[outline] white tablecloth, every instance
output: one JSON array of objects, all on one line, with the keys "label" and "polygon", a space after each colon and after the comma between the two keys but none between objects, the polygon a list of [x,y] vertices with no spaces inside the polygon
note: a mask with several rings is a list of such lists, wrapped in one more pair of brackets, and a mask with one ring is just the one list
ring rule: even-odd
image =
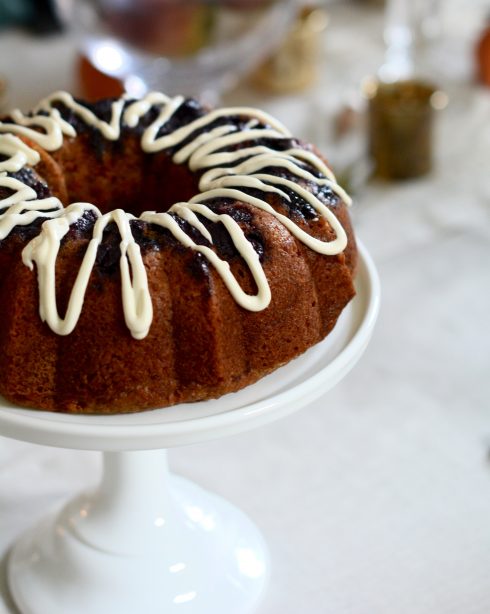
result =
[{"label": "white tablecloth", "polygon": [[[219,493],[246,511],[265,533],[272,555],[272,582],[259,614],[488,614],[490,610],[490,421],[489,416],[490,374],[490,91],[472,86],[469,76],[471,35],[477,18],[466,2],[459,29],[453,12],[447,19],[455,70],[444,75],[452,101],[437,123],[437,164],[431,177],[400,184],[370,184],[357,197],[354,216],[359,233],[377,262],[383,287],[382,309],[374,337],[360,364],[337,388],[303,411],[263,429],[202,445],[172,451],[172,469]],[[45,448],[1,438],[0,443],[0,553],[5,552],[19,534],[41,516],[84,487],[96,483],[100,474],[99,454]],[[373,11],[342,7],[333,9],[326,45],[326,67],[319,87],[304,97],[260,98],[243,88],[229,97],[232,101],[254,102],[274,112],[300,135],[321,142],[322,119],[312,124],[311,115],[343,88],[375,69],[381,59],[380,20]],[[54,88],[73,88],[70,68],[74,50],[66,38],[37,42],[13,32],[0,35],[0,70],[12,79],[11,103],[27,106]],[[0,597],[0,612],[10,612],[4,582],[5,560],[1,569],[4,605]]]}]

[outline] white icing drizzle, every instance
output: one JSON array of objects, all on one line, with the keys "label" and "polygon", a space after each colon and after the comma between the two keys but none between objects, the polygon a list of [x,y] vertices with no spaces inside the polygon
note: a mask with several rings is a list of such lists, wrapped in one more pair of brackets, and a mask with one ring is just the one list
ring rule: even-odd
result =
[{"label": "white icing drizzle", "polygon": [[[76,102],[70,94],[66,92],[57,92],[42,100],[34,111],[43,111],[52,112],[52,102],[60,102],[69,108],[87,124],[99,130],[107,140],[117,140],[120,136],[121,115],[127,97],[123,96],[112,104],[112,114],[110,123],[101,120],[91,111],[86,107]],[[61,120],[67,126],[75,132],[70,124]]]},{"label": "white icing drizzle", "polygon": [[[213,213],[207,206],[197,203],[179,203],[176,207],[184,207],[205,217],[215,223],[222,222],[228,231],[235,246],[249,267],[258,288],[257,294],[252,296],[245,293],[232,273],[228,263],[220,259],[212,249],[206,246],[196,244],[180,227],[173,217],[167,213],[144,212],[141,216],[143,221],[159,225],[170,230],[174,237],[185,246],[204,255],[216,269],[230,292],[239,305],[251,311],[260,311],[267,307],[271,298],[270,289],[258,256],[251,244],[245,237],[239,225],[229,215]],[[170,208],[170,212],[178,212],[174,205]]]},{"label": "white icing drizzle", "polygon": [[53,197],[38,200],[36,192],[31,188],[18,180],[5,174],[0,174],[0,188],[6,188],[14,193],[0,201],[0,210],[5,209],[0,215],[0,240],[2,240],[10,234],[14,227],[28,225],[40,217],[54,217],[63,214],[63,207],[61,203],[57,198]]},{"label": "white icing drizzle", "polygon": [[95,237],[90,241],[72,290],[64,319],[60,318],[57,307],[56,296],[56,282],[55,277],[56,261],[62,238],[69,232],[69,227],[83,216],[88,209],[97,210],[93,206],[87,203],[74,203],[66,208],[63,215],[55,219],[43,223],[41,233],[27,244],[23,251],[22,257],[24,264],[33,270],[34,262],[37,266],[38,281],[40,292],[40,315],[42,320],[47,322],[51,329],[59,335],[67,335],[73,330],[79,319],[88,282],[95,260],[98,243]]},{"label": "white icing drizzle", "polygon": [[[237,222],[229,215],[215,213],[205,202],[211,199],[228,198],[249,204],[272,215],[283,224],[294,237],[316,252],[329,255],[342,253],[348,243],[346,233],[332,211],[310,191],[303,186],[306,182],[328,187],[349,205],[351,200],[336,182],[333,173],[314,152],[296,147],[283,150],[275,150],[263,144],[253,145],[259,139],[272,140],[290,138],[290,134],[282,124],[261,110],[242,107],[214,110],[162,136],[157,135],[186,100],[180,96],[171,98],[154,91],[141,99],[127,104],[126,95],[113,102],[110,121],[104,121],[66,92],[56,92],[39,103],[32,115],[26,116],[16,109],[10,113],[12,122],[0,122],[0,154],[8,158],[0,162],[0,187],[12,192],[0,202],[0,240],[5,238],[15,226],[31,224],[37,218],[46,218],[39,235],[30,241],[22,252],[23,262],[32,269],[36,264],[40,296],[40,316],[58,335],[67,335],[72,332],[80,317],[90,278],[105,229],[110,222],[116,224],[120,237],[120,264],[122,300],[126,325],[135,339],[143,339],[151,327],[153,312],[146,271],[140,249],[132,234],[131,225],[134,216],[120,209],[102,215],[98,208],[88,203],[74,203],[65,208],[57,198],[37,199],[36,191],[8,174],[39,163],[40,155],[17,136],[27,137],[49,152],[62,147],[64,136],[75,137],[76,131],[53,105],[62,104],[109,140],[120,139],[122,124],[134,129],[153,106],[158,108],[158,116],[143,130],[140,146],[147,154],[173,148],[173,162],[187,165],[192,172],[202,172],[199,184],[200,193],[187,202],[176,203],[166,212],[145,212],[139,217],[142,221],[164,227],[184,246],[203,255],[216,270],[237,303],[247,310],[258,311],[265,309],[271,301],[270,288],[258,255]],[[97,219],[69,298],[65,318],[59,316],[56,298],[56,264],[61,242],[71,226],[90,210]],[[335,237],[329,241],[317,239],[298,226],[292,219],[277,211],[266,200],[246,193],[249,189],[276,194],[288,203],[292,191],[309,204],[318,216],[327,221]],[[238,252],[249,268],[257,288],[256,294],[246,294],[232,273],[229,263],[221,259],[212,248],[212,235],[202,222],[202,218],[225,227]],[[206,239],[210,246],[196,243],[178,224],[176,216],[184,220]],[[271,167],[285,169],[287,179],[268,172]],[[237,117],[249,119],[240,130],[232,119]],[[221,121],[217,127],[207,129],[216,120]]]},{"label": "white icing drizzle", "polygon": [[[79,320],[89,280],[96,258],[98,248],[102,240],[104,230],[110,222],[115,222],[121,236],[121,250],[120,267],[122,283],[122,297],[124,308],[125,321],[134,338],[141,339],[147,335],[151,324],[153,313],[147,278],[139,247],[132,234],[129,222],[134,217],[119,208],[102,216],[97,208],[87,203],[75,203],[64,209],[64,215],[44,223],[40,234],[28,243],[22,253],[23,261],[32,270],[35,262],[37,268],[40,292],[40,316],[58,335],[67,335],[71,333]],[[56,299],[56,284],[55,277],[56,261],[62,239],[68,232],[71,224],[75,223],[89,210],[93,211],[98,217],[94,227],[92,239],[89,243],[70,296],[65,318],[59,316]]]},{"label": "white icing drizzle", "polygon": [[[38,115],[32,117],[24,116],[20,110],[16,109],[9,114],[15,123],[9,122],[0,122],[0,132],[5,132],[18,134],[26,137],[38,143],[41,147],[47,151],[54,151],[60,148],[63,143],[63,134],[72,137],[76,137],[76,132],[70,124],[62,119],[58,109],[51,109],[48,116]],[[46,131],[43,133],[28,126],[36,126]]]},{"label": "white icing drizzle", "polygon": [[40,161],[40,157],[39,153],[31,148],[20,139],[11,134],[0,134],[0,155],[9,157],[5,160],[0,162],[0,173],[9,172],[13,173],[22,169],[26,164],[32,166],[36,164]]}]

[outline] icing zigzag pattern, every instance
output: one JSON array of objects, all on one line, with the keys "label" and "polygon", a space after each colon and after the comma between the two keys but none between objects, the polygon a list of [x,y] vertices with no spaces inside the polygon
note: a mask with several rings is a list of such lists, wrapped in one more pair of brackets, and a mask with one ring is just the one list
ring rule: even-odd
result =
[{"label": "icing zigzag pattern", "polygon": [[[215,268],[238,304],[252,312],[267,308],[271,298],[270,288],[257,254],[232,216],[214,213],[205,203],[213,198],[228,198],[248,203],[273,215],[301,242],[318,253],[332,255],[342,253],[347,243],[346,233],[334,214],[314,195],[298,184],[302,180],[328,187],[349,204],[350,200],[322,160],[311,151],[295,148],[278,151],[261,144],[224,151],[228,147],[264,139],[285,139],[291,135],[278,121],[259,110],[240,107],[214,110],[164,136],[158,136],[161,129],[185,101],[183,97],[170,98],[155,91],[136,101],[130,101],[124,96],[113,103],[110,122],[103,121],[66,92],[56,92],[41,102],[28,117],[16,109],[10,114],[12,121],[0,122],[0,154],[6,159],[0,162],[0,188],[5,188],[13,194],[0,201],[0,240],[5,238],[15,226],[30,224],[38,218],[46,218],[39,235],[30,241],[23,250],[23,262],[32,269],[37,266],[40,300],[40,316],[56,334],[66,335],[73,331],[80,316],[86,291],[104,230],[113,221],[120,233],[122,297],[126,324],[134,338],[141,339],[147,335],[152,321],[152,303],[140,248],[133,236],[130,223],[134,216],[120,208],[105,214],[90,203],[75,203],[65,207],[55,196],[39,200],[34,190],[8,174],[18,172],[25,166],[36,166],[40,155],[22,141],[19,136],[27,137],[49,152],[61,148],[65,136],[76,137],[76,130],[61,115],[55,104],[62,103],[87,124],[98,130],[108,140],[119,140],[122,124],[134,129],[151,108],[159,109],[158,117],[142,132],[141,143],[143,151],[150,153],[172,148],[174,163],[188,165],[190,171],[203,171],[199,184],[200,193],[187,202],[176,203],[166,212],[143,212],[139,219],[168,229],[182,245],[202,254]],[[65,317],[60,319],[56,299],[55,267],[61,240],[69,230],[87,211],[92,211],[97,220],[70,297]],[[180,227],[174,216],[182,218],[212,243],[212,237],[198,216],[223,224],[236,248],[248,266],[257,286],[256,295],[246,294],[231,272],[230,266],[209,247],[195,243]],[[246,193],[250,188],[266,194],[273,191],[289,201],[291,190],[312,207],[317,215],[325,218],[335,233],[334,241],[322,241],[309,235],[289,218],[278,212],[263,199]],[[283,168],[299,182],[265,172],[268,167]],[[245,128],[238,130],[231,119],[238,116],[248,118]],[[216,128],[205,129],[218,119],[222,120]],[[306,170],[305,165],[318,171],[318,175]]]}]

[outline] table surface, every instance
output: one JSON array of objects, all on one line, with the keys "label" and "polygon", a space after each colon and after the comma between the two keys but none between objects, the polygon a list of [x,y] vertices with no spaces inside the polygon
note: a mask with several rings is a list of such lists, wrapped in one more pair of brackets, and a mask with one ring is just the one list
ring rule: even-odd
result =
[{"label": "table surface", "polygon": [[[246,511],[265,533],[272,555],[272,583],[258,614],[487,614],[490,610],[490,424],[489,419],[490,377],[489,317],[490,309],[490,180],[487,165],[490,158],[490,90],[473,85],[471,46],[488,2],[444,2],[444,35],[425,56],[425,65],[450,93],[450,105],[437,119],[435,170],[429,177],[398,184],[370,183],[357,193],[353,214],[357,229],[377,263],[383,288],[382,310],[374,337],[362,361],[338,387],[303,411],[276,423],[239,436],[171,451],[172,469],[219,493]],[[329,154],[327,120],[333,109],[349,97],[361,77],[374,72],[382,60],[381,21],[378,11],[345,4],[331,7],[331,22],[325,41],[325,65],[317,88],[298,96],[264,97],[243,86],[228,96],[226,102],[254,103],[274,113],[298,135],[318,143]],[[0,552],[5,554],[16,537],[37,519],[100,478],[99,454],[47,448],[0,438]],[[0,34],[0,71],[10,79],[10,103],[26,108],[57,87],[73,90],[73,43],[65,36],[41,41],[13,31]],[[6,595],[2,554],[0,614],[13,611]]]}]

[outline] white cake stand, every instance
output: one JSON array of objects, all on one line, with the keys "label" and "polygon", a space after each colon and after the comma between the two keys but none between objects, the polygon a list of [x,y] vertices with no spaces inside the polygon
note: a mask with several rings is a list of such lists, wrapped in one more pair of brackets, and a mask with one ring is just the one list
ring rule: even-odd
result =
[{"label": "white cake stand", "polygon": [[104,475],[96,492],[84,494],[68,504],[56,515],[45,520],[22,537],[12,550],[8,566],[9,584],[13,597],[23,614],[172,614],[239,614],[252,611],[261,597],[268,580],[269,561],[263,538],[249,519],[226,501],[181,478],[168,474],[165,448],[195,443],[244,431],[279,418],[299,409],[323,394],[345,376],[361,356],[370,338],[379,307],[379,282],[373,263],[362,247],[356,297],[344,312],[331,335],[301,357],[245,390],[214,401],[127,415],[105,416],[78,416],[19,409],[3,401],[0,405],[0,433],[5,436],[48,446],[104,451]]}]

